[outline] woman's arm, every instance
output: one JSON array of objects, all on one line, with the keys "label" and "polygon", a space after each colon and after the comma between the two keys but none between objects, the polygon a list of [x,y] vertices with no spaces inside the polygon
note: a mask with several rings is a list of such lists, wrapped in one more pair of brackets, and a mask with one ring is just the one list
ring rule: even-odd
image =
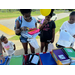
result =
[{"label": "woman's arm", "polygon": [[19,21],[17,19],[16,26],[15,33],[20,33],[21,31],[21,29],[19,27]]},{"label": "woman's arm", "polygon": [[37,27],[37,23],[35,23],[36,29]]},{"label": "woman's arm", "polygon": [[42,30],[44,26],[44,24],[43,24],[39,26],[39,29]]},{"label": "woman's arm", "polygon": [[14,50],[16,50],[16,47],[14,43],[13,47],[14,45]]}]

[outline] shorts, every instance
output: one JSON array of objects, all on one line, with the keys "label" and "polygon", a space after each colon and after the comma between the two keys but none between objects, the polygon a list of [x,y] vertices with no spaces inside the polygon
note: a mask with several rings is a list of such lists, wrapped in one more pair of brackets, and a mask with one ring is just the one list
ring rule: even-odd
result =
[{"label": "shorts", "polygon": [[21,36],[20,38],[20,42],[25,43],[27,43],[27,38],[25,38]]},{"label": "shorts", "polygon": [[50,43],[51,41],[51,39],[47,39],[43,38],[40,37],[40,41],[43,42]]}]

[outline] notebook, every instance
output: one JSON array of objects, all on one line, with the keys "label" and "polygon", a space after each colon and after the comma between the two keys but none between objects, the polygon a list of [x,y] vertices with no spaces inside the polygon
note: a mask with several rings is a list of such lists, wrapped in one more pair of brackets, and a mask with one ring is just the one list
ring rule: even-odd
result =
[{"label": "notebook", "polygon": [[53,58],[50,53],[43,53],[45,54],[41,53],[43,54],[38,54],[40,55],[40,59],[41,59],[43,65],[56,65],[56,63],[54,59]]},{"label": "notebook", "polygon": [[23,55],[18,55],[20,56],[12,56],[10,60],[10,64],[8,65],[22,65],[23,63]]},{"label": "notebook", "polygon": [[66,53],[71,60],[71,62],[75,62],[75,51],[71,48],[63,48]]},{"label": "notebook", "polygon": [[[70,59],[68,57],[62,50],[63,49],[56,49],[58,50],[53,50],[52,53],[53,57],[58,65],[62,65],[63,64],[63,65],[68,64],[70,63]],[[58,62],[59,60],[62,64],[58,64],[60,63]]]},{"label": "notebook", "polygon": [[75,65],[75,63],[71,63],[70,65]]},{"label": "notebook", "polygon": [[[31,63],[37,64],[39,60],[39,56],[35,55],[34,54],[33,60],[32,58]],[[31,54],[29,60],[30,60],[32,56]]]}]

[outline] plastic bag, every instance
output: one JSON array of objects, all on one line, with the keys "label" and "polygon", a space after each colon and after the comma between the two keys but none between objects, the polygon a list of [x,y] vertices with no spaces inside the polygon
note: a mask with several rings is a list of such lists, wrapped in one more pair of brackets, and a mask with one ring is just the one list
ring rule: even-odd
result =
[{"label": "plastic bag", "polygon": [[52,50],[53,49],[54,49],[53,43],[49,43],[48,45],[48,49],[50,53]]},{"label": "plastic bag", "polygon": [[57,44],[65,47],[70,47],[73,42],[74,41],[72,35],[71,37],[70,33],[66,32],[63,30],[61,30],[59,38]]},{"label": "plastic bag", "polygon": [[32,45],[30,46],[34,47],[36,49],[40,48],[39,47],[39,46],[36,39],[35,38],[31,38],[31,39],[26,40]]}]

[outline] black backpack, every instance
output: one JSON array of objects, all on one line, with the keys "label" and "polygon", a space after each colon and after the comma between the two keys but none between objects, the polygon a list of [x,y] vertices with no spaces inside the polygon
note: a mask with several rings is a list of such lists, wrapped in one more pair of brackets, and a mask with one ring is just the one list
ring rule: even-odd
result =
[{"label": "black backpack", "polygon": [[59,48],[64,48],[64,46],[58,45],[56,42],[56,47]]},{"label": "black backpack", "polygon": [[[26,62],[24,63],[27,65],[39,65],[40,63],[40,61],[39,55],[35,54],[29,54]],[[39,61],[38,59],[37,63],[33,63],[32,61],[35,55],[36,56],[39,58]],[[37,59],[36,58],[36,60],[37,60]]]}]

